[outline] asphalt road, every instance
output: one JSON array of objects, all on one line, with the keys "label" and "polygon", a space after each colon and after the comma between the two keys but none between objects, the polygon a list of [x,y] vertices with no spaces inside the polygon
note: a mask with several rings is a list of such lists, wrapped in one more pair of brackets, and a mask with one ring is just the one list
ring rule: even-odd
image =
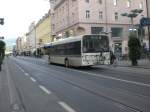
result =
[{"label": "asphalt road", "polygon": [[11,58],[7,59],[8,70],[13,81],[17,92],[18,98],[20,99],[19,103],[20,107],[24,109],[24,111],[29,112],[150,112],[150,70],[146,70],[142,69],[134,70],[123,68],[120,69],[111,67],[105,67],[97,66],[90,68],[66,68],[62,66],[54,65],[48,65],[44,60],[38,59],[19,57],[15,58],[11,57]]}]

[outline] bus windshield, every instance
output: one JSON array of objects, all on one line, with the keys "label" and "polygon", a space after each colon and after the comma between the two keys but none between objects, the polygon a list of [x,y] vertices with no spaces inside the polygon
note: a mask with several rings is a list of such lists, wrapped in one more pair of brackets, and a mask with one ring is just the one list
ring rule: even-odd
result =
[{"label": "bus windshield", "polygon": [[108,52],[109,50],[109,41],[107,36],[97,35],[87,35],[83,37],[83,53],[91,53],[104,52]]}]

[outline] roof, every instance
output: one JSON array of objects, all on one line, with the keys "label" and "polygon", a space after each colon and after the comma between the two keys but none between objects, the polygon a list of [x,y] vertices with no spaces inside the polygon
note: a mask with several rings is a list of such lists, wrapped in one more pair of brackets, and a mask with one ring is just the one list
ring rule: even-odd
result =
[{"label": "roof", "polygon": [[[76,41],[80,41],[82,39],[83,36],[86,36],[86,35],[74,36],[74,37],[64,38],[64,39],[61,39],[57,41],[55,41],[50,43],[47,43],[44,45],[44,47],[49,47],[54,45],[58,45],[59,44],[69,43],[69,42],[76,42]],[[97,35],[97,34],[93,34],[93,35]],[[104,36],[102,33],[103,36]],[[99,34],[98,35],[99,35]],[[88,36],[88,35],[87,35]],[[106,35],[105,35],[106,36]]]},{"label": "roof", "polygon": [[82,38],[82,36],[75,36],[77,37],[72,37],[61,39],[57,41],[51,43],[51,45],[54,45],[67,43],[71,42],[80,41]]}]

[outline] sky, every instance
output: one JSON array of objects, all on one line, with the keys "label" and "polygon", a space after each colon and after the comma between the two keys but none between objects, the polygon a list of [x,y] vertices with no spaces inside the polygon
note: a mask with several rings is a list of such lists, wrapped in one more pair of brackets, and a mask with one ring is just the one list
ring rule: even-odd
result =
[{"label": "sky", "polygon": [[22,36],[26,33],[28,32],[28,28],[30,24],[34,21],[36,22],[42,18],[48,11],[50,7],[49,0],[0,0],[0,18],[4,18],[4,25],[0,25],[0,36],[4,36],[5,38],[5,40],[8,46],[12,46],[14,43],[17,37]]}]

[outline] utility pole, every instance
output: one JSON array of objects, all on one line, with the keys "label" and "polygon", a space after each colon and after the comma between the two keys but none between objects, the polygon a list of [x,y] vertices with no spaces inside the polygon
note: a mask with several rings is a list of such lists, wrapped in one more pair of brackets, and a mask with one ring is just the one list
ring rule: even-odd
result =
[{"label": "utility pole", "polygon": [[107,0],[105,0],[105,20],[106,24],[105,22],[106,27],[105,31],[107,34],[108,30],[108,24],[107,11]]},{"label": "utility pole", "polygon": [[36,32],[37,34],[36,28],[37,30],[37,25],[34,26],[35,39],[35,54],[37,58],[37,37]]},{"label": "utility pole", "polygon": [[[150,2],[147,2],[150,0],[146,0],[147,15],[149,19],[150,17],[150,10],[149,12],[150,8]],[[148,31],[149,43],[149,53],[150,51],[150,26],[148,26]]]}]

